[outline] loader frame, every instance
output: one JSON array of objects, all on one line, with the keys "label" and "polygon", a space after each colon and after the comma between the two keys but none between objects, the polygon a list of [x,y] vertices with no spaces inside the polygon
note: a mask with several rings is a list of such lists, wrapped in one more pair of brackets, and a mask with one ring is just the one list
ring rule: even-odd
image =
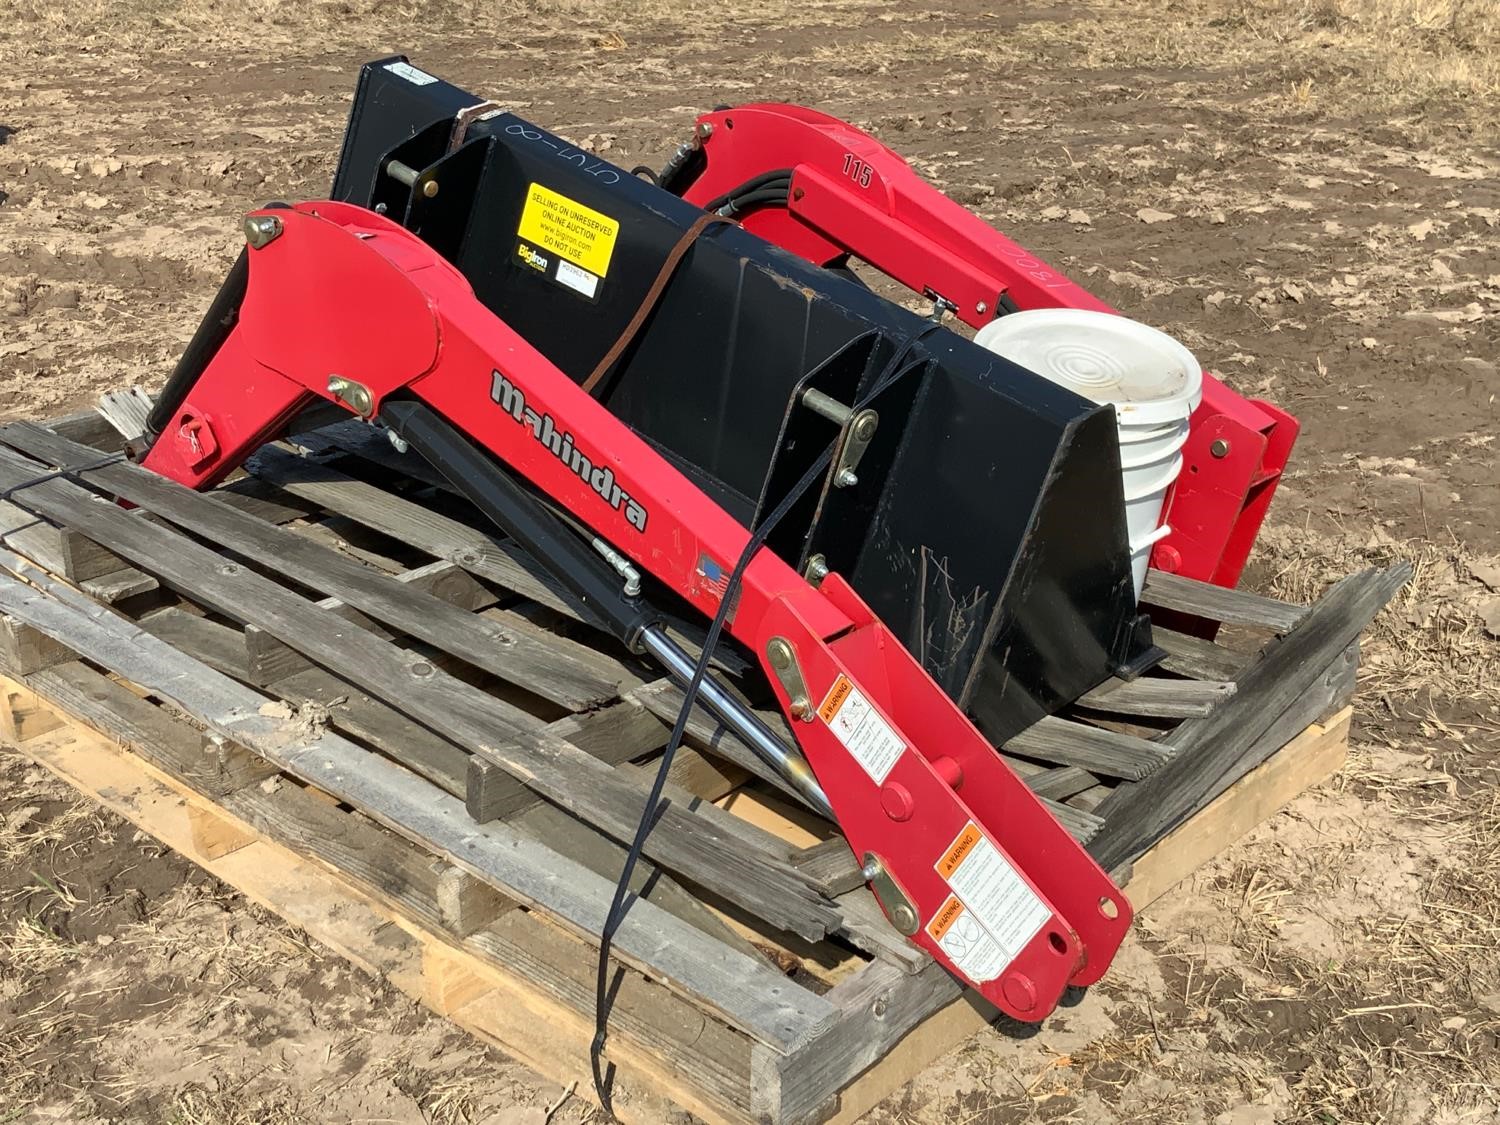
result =
[{"label": "loader frame", "polygon": [[[194,489],[217,483],[319,398],[369,420],[384,419],[442,468],[465,440],[490,454],[493,474],[515,473],[705,616],[718,614],[725,591],[721,576],[740,558],[750,534],[653,449],[474,298],[467,280],[420,239],[391,220],[346,203],[316,202],[251,214],[248,282],[234,327],[178,402],[142,464]],[[1034,1021],[1050,1012],[1068,986],[1100,979],[1131,922],[1130,905],[1109,878],[997,756],[993,748],[837,573],[815,587],[768,549],[750,559],[727,629],[757,655],[840,825],[895,927],[1007,1013]],[[614,613],[614,623],[630,644],[647,622]],[[477,482],[460,474],[452,483],[472,496]],[[607,613],[605,597],[597,594],[584,608]],[[967,911],[981,929],[953,925]]]}]

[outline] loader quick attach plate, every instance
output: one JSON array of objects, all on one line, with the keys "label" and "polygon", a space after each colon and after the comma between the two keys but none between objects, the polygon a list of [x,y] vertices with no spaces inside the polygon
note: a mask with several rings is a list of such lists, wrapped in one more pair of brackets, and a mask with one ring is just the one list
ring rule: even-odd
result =
[{"label": "loader quick attach plate", "polygon": [[[834,273],[812,265],[730,224],[708,229],[688,251],[652,314],[595,395],[725,509],[747,525],[778,502],[829,442],[851,427],[803,404],[808,389],[846,405],[868,396],[895,356],[900,370],[870,406],[878,420],[850,480],[839,481],[839,461],[778,528],[768,545],[799,571],[818,555],[850,584],[996,745],[1083,694],[1149,651],[1149,631],[1134,611],[1113,412],[1074,395]],[[625,329],[682,233],[703,214],[698,208],[511,113],[484,109],[477,97],[395,59],[369,64],[362,72],[334,185],[334,198],[373,208],[408,227],[463,272],[481,301],[580,384]]]}]

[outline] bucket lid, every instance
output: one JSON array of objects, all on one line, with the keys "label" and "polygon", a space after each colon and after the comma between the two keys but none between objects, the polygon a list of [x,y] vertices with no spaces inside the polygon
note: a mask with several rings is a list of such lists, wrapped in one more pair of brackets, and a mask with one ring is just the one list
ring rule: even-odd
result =
[{"label": "bucket lid", "polygon": [[1042,309],[1017,312],[1000,317],[979,331],[974,342],[1094,402],[1114,404],[1120,427],[1154,426],[1188,417],[1202,398],[1202,368],[1190,351],[1177,340],[1150,326],[1117,315],[1090,310]]}]

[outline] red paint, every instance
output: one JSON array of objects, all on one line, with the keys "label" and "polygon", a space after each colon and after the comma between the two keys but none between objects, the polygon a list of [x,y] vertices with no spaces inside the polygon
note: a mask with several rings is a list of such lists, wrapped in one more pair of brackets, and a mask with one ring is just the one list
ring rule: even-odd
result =
[{"label": "red paint", "polygon": [[[759,103],[703,115],[698,123],[711,125],[701,146],[707,165],[683,197],[701,205],[767,170],[792,168],[790,206],[754,209],[741,220],[746,229],[820,265],[836,264],[849,253],[918,293],[935,293],[956,305],[956,317],[977,328],[993,320],[1002,294],[1022,309],[1065,307],[1111,312],[1115,310],[922,180],[900,155],[860,129],[818,111],[792,105]],[[1230,588],[1236,585],[1299,431],[1296,419],[1265,402],[1245,399],[1206,372],[1203,402],[1193,417],[1191,449],[1207,450],[1202,434],[1230,435],[1233,458],[1191,461],[1165,501],[1164,518],[1174,530],[1154,548],[1151,565]]]},{"label": "red paint", "polygon": [[[464,277],[412,234],[370,211],[340,203],[312,203],[278,211],[285,233],[250,257],[249,290],[236,328],[182,404],[181,416],[201,420],[196,434],[212,433],[216,451],[203,457],[164,435],[145,457],[145,466],[195,488],[216,482],[282,429],[298,407],[328,395],[327,378],[335,374],[368,386],[376,415],[384,398],[398,391],[418,396],[707,615],[718,610],[717,591],[696,571],[698,558],[736,559],[749,533],[601,405],[475,299]],[[1052,1010],[1067,985],[1091,983],[1103,974],[1130,924],[1131,912],[1121,892],[996,754],[982,736],[837,573],[814,589],[771,551],[763,550],[750,562],[730,632],[758,654],[778,635],[792,644],[814,701],[822,701],[840,676],[846,676],[905,746],[882,783],[905,793],[916,816],[895,822],[882,811],[881,787],[820,717],[790,723],[856,854],[876,853],[915,904],[924,927],[950,895],[935,865],[971,821],[1008,860],[1048,910],[1047,921],[999,979],[973,983],[987,999],[1019,1018],[1037,1020]],[[562,461],[491,397],[496,372],[524,393],[527,407],[573,436],[574,445],[645,510],[644,529]],[[923,928],[912,939],[957,973]],[[1103,897],[1121,904],[1117,918],[1106,918],[1097,907]],[[776,676],[769,677],[785,713],[791,705]],[[962,798],[951,788],[955,771],[964,779]],[[1025,978],[1029,992],[1002,982]]]},{"label": "red paint", "polygon": [[931,760],[934,768],[946,783],[952,788],[957,789],[963,782],[963,776],[962,769],[952,757],[942,756]]},{"label": "red paint", "polygon": [[908,789],[898,782],[887,782],[880,790],[881,807],[891,820],[901,822],[911,818],[915,810],[915,803]]}]

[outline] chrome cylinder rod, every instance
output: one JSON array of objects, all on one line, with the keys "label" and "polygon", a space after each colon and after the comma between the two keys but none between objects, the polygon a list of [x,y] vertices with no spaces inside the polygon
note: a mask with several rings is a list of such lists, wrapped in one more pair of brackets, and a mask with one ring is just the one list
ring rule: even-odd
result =
[{"label": "chrome cylinder rod", "polygon": [[[698,692],[698,700],[760,758],[783,778],[821,815],[831,820],[835,819],[826,796],[804,758],[794,749],[789,748],[756,714],[709,675],[704,676]],[[697,662],[659,627],[651,626],[642,631],[640,638],[642,647],[667,669],[668,673],[685,688],[692,677]]]}]

